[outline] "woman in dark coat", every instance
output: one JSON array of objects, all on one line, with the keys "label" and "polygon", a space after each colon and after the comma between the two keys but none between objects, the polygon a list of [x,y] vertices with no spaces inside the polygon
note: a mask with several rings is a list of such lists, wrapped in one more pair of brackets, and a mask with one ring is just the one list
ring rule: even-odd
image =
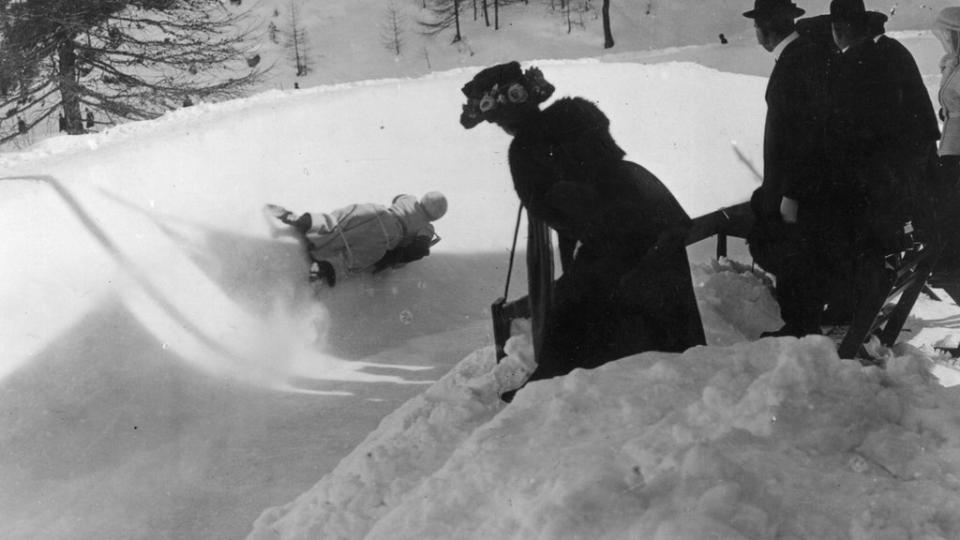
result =
[{"label": "woman in dark coat", "polygon": [[[610,136],[608,119],[593,103],[581,98],[562,98],[543,110],[538,106],[549,98],[554,89],[535,67],[522,72],[517,61],[484,69],[461,89],[468,99],[460,121],[468,130],[484,120],[497,124],[514,137],[508,153],[514,187],[530,218],[532,239],[544,237],[536,228],[546,226],[558,232],[563,273],[552,291],[552,306],[546,309],[541,324],[537,324],[537,305],[533,306],[537,368],[530,380],[563,375],[578,367],[590,368],[624,356],[650,350],[678,352],[706,342],[692,286],[684,239],[692,221],[669,191],[649,170],[623,159],[625,153]],[[531,268],[531,298],[551,298],[550,291],[535,292],[538,270]]]}]

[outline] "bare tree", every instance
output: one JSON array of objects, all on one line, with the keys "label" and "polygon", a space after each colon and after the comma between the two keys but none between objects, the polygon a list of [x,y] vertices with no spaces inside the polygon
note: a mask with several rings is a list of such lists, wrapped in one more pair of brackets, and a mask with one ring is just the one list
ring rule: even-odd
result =
[{"label": "bare tree", "polygon": [[612,48],[615,44],[611,28],[610,15],[609,11],[610,7],[610,0],[603,0],[602,9],[601,7],[603,24],[604,40],[604,48],[607,49]]},{"label": "bare tree", "polygon": [[460,25],[460,0],[431,0],[427,9],[430,14],[430,20],[420,20],[419,23],[424,30],[423,33],[427,35],[435,35],[453,26],[455,29],[455,34],[452,42],[455,43],[462,40]]},{"label": "bare tree", "polygon": [[[562,16],[567,27],[567,32],[571,33],[574,25],[584,28],[586,26],[584,20],[584,14],[588,13],[592,11],[591,0],[559,0],[559,4],[556,0],[549,0],[550,9],[555,12],[559,9]],[[576,14],[577,20],[573,20]],[[609,0],[604,0],[605,4]]]},{"label": "bare tree", "polygon": [[296,76],[302,76],[308,74],[307,43],[307,36],[306,31],[302,26],[299,14],[299,0],[290,0],[290,30],[288,34],[287,46],[294,61],[296,70]]},{"label": "bare tree", "polygon": [[388,50],[393,50],[395,55],[400,56],[403,42],[403,15],[400,10],[395,1],[391,1],[387,6],[383,22],[381,26],[381,42]]},{"label": "bare tree", "polygon": [[426,65],[428,71],[432,70],[432,66],[429,55],[429,51],[425,45],[422,49],[422,57],[424,58]]},{"label": "bare tree", "polygon": [[153,118],[174,107],[191,95],[213,99],[240,96],[243,89],[257,80],[263,71],[248,67],[245,54],[247,34],[244,12],[234,13],[215,0],[0,0],[0,109],[5,117],[22,119],[18,128],[0,129],[0,143],[10,139],[23,130],[29,130],[58,111],[63,116],[62,129],[69,134],[84,133],[81,106],[110,118],[135,119]]},{"label": "bare tree", "polygon": [[[512,4],[520,3],[520,0],[494,0],[494,29],[499,29],[502,10],[503,7]],[[528,0],[522,0],[522,4],[528,4]],[[472,0],[474,1],[475,12],[476,10],[476,0]],[[476,13],[475,14],[474,20],[477,20]]]}]

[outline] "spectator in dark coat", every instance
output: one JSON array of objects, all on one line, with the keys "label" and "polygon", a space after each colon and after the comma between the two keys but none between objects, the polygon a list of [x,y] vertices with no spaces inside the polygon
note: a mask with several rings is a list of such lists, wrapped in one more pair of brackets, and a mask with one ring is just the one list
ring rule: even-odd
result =
[{"label": "spectator in dark coat", "polygon": [[885,34],[884,24],[888,18],[880,12],[867,11],[867,16],[872,38],[877,45],[880,64],[886,67],[886,77],[892,81],[899,96],[898,104],[896,108],[898,115],[894,120],[900,127],[895,144],[901,148],[902,157],[908,167],[905,173],[918,176],[916,182],[926,185],[933,181],[937,150],[937,142],[940,138],[940,131],[936,113],[916,61],[907,48],[899,41]]},{"label": "spectator in dark coat", "polygon": [[914,57],[904,45],[897,40],[885,35],[883,25],[887,17],[881,13],[868,12],[868,22],[876,21],[875,27],[871,30],[881,65],[885,66],[885,76],[895,87],[898,97],[894,110],[898,114],[891,120],[898,125],[895,138],[892,143],[895,149],[895,173],[902,183],[906,184],[913,207],[907,217],[919,231],[918,236],[929,243],[941,245],[945,242],[940,232],[943,222],[939,203],[944,198],[938,182],[938,141],[940,137],[940,130],[935,110]]},{"label": "spectator in dark coat", "polygon": [[812,41],[832,52],[838,52],[833,38],[831,20],[829,14],[824,14],[804,18],[796,20],[795,27],[799,35]]},{"label": "spectator in dark coat", "polygon": [[932,148],[939,135],[931,103],[912,57],[900,44],[889,38],[871,35],[870,18],[861,0],[832,0],[831,9],[835,37],[842,52],[834,78],[830,144],[833,152],[837,187],[858,198],[857,207],[861,220],[858,240],[862,247],[887,251],[896,248],[895,242],[905,223],[913,218],[928,176]]},{"label": "spectator in dark coat", "polygon": [[831,80],[831,112],[827,137],[829,178],[824,190],[829,203],[824,205],[832,215],[831,228],[838,235],[846,233],[843,257],[850,260],[852,267],[843,286],[849,293],[835,299],[837,318],[851,317],[859,303],[877,293],[889,265],[907,245],[909,232],[914,225],[934,168],[933,142],[940,136],[935,121],[931,122],[932,107],[913,59],[899,43],[878,34],[877,16],[866,11],[862,0],[832,0],[830,10],[833,32],[840,53]]},{"label": "spectator in dark coat", "polygon": [[648,170],[623,158],[625,154],[610,135],[608,118],[592,103],[582,98],[562,98],[543,110],[538,107],[554,90],[535,67],[523,72],[515,61],[484,69],[462,89],[467,99],[460,122],[468,129],[485,120],[497,124],[514,137],[509,150],[509,163],[516,190],[531,219],[541,220],[559,234],[564,273],[556,284],[553,307],[544,315],[542,348],[536,352],[538,366],[530,380],[563,375],[578,367],[590,368],[624,356],[649,350],[678,351],[706,343],[691,281],[684,238],[691,221],[669,190]]},{"label": "spectator in dark coat", "polygon": [[816,231],[820,184],[823,173],[823,135],[826,112],[826,77],[830,52],[825,46],[796,32],[795,19],[805,12],[788,0],[757,0],[754,8],[743,15],[754,20],[758,42],[775,55],[776,63],[766,89],[767,112],[764,135],[764,171],[762,184],[754,193],[750,203],[754,213],[754,225],[748,238],[751,255],[762,268],[776,276],[776,293],[785,325],[780,330],[765,334],[798,336],[821,333],[820,320],[824,302],[817,256],[818,240]]}]

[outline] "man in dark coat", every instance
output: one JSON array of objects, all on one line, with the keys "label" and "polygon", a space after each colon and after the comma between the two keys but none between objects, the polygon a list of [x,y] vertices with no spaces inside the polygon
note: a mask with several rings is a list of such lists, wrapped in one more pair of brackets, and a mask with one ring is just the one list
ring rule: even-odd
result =
[{"label": "man in dark coat", "polygon": [[892,82],[899,96],[895,109],[896,116],[892,119],[898,126],[893,144],[899,151],[895,154],[898,158],[898,173],[906,182],[915,187],[913,216],[924,240],[937,243],[936,233],[939,225],[935,211],[940,194],[937,173],[937,142],[940,138],[940,130],[935,110],[915,59],[903,44],[885,34],[884,27],[887,17],[882,13],[867,11],[869,31],[876,45],[880,65],[885,67],[884,77]]},{"label": "man in dark coat", "polygon": [[538,365],[530,380],[563,375],[578,367],[590,368],[624,356],[650,350],[679,352],[706,343],[691,281],[684,239],[691,221],[667,188],[647,169],[623,159],[625,154],[609,133],[609,120],[593,103],[581,98],[563,98],[541,111],[539,106],[553,90],[535,67],[522,73],[518,63],[513,62],[485,69],[462,89],[468,99],[460,122],[469,129],[484,119],[498,125],[514,137],[509,150],[509,162],[515,189],[531,219],[543,223],[559,233],[563,274],[554,287],[553,305],[544,316],[542,346],[535,351]]},{"label": "man in dark coat", "polygon": [[754,8],[743,15],[754,20],[758,42],[775,55],[776,63],[768,82],[765,96],[767,107],[764,136],[764,176],[762,184],[754,193],[751,202],[755,222],[748,239],[751,254],[759,265],[776,277],[776,293],[785,325],[780,330],[766,334],[799,336],[820,333],[820,319],[824,303],[817,259],[818,240],[814,229],[823,162],[823,124],[826,114],[826,75],[830,52],[821,44],[797,33],[794,20],[805,12],[788,0],[757,0]]},{"label": "man in dark coat", "polygon": [[877,34],[877,16],[866,11],[862,0],[833,0],[829,8],[835,42],[841,51],[831,77],[831,112],[827,132],[829,179],[825,186],[826,209],[832,214],[828,225],[839,235],[846,231],[845,245],[836,256],[850,260],[852,268],[838,283],[838,289],[848,293],[834,298],[839,319],[849,318],[860,301],[878,294],[890,258],[905,249],[917,217],[926,226],[921,207],[935,166],[934,142],[940,136],[931,104],[912,56],[896,41]]},{"label": "man in dark coat", "polygon": [[884,250],[890,248],[886,245],[916,211],[912,207],[932,145],[940,137],[931,103],[912,57],[900,44],[889,38],[872,35],[871,19],[861,0],[832,0],[831,12],[834,35],[841,54],[833,78],[829,139],[836,187],[858,198],[856,209],[861,215],[859,240],[862,246]]}]

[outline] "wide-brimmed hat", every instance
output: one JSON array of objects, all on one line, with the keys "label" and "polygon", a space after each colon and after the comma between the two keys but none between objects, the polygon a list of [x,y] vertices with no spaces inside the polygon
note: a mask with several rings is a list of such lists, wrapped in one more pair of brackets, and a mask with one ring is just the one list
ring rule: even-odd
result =
[{"label": "wide-brimmed hat", "polygon": [[831,0],[829,11],[830,16],[832,21],[845,21],[849,22],[856,21],[866,21],[869,17],[868,13],[865,8],[863,0]]},{"label": "wide-brimmed hat", "polygon": [[554,86],[546,81],[538,68],[532,67],[523,72],[518,62],[514,61],[485,68],[461,88],[462,92],[467,98],[468,103],[464,104],[460,120],[463,127],[470,129],[482,121],[491,119],[505,108],[529,103],[537,105],[547,100],[554,92]]},{"label": "wide-brimmed hat", "polygon": [[785,17],[793,19],[803,15],[805,11],[789,0],[755,0],[754,9],[744,12],[743,16],[754,19],[767,19],[779,17]]},{"label": "wide-brimmed hat", "polygon": [[875,11],[867,11],[866,15],[871,34],[881,34],[885,33],[885,24],[889,19],[887,15],[883,13]]}]

